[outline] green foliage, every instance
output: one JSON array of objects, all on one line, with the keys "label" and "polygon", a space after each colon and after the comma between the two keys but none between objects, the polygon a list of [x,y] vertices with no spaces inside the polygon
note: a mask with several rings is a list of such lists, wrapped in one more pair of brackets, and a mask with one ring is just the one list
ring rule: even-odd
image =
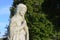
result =
[{"label": "green foliage", "polygon": [[11,7],[10,10],[11,14],[10,12],[10,18],[12,18],[12,15],[13,17],[16,9],[15,7]]},{"label": "green foliage", "polygon": [[31,15],[27,16],[26,21],[27,19],[27,23],[29,27],[30,33],[30,40],[46,40],[46,39],[50,40],[51,36],[54,36],[53,31],[54,33],[53,28],[53,26],[51,22],[47,19],[46,20],[46,15],[42,13],[42,14],[33,13],[35,14],[33,15]]},{"label": "green foliage", "polygon": [[41,7],[41,6],[44,1],[45,0],[21,0],[23,1],[18,0],[14,0],[13,5],[11,9],[11,16],[10,16],[11,18],[14,14],[16,9],[15,9],[18,4],[20,3],[24,3],[27,7],[28,9],[26,14],[25,15],[25,19],[26,17],[27,24],[29,28],[29,32],[30,38],[28,39],[33,40],[52,40],[51,37],[54,37],[54,33],[53,28],[54,27],[52,23],[53,22],[50,22],[46,17],[48,16],[42,12]]}]

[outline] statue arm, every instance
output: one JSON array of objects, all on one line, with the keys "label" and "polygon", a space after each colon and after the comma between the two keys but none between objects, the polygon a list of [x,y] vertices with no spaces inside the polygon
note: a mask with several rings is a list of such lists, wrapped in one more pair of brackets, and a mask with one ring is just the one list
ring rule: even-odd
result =
[{"label": "statue arm", "polygon": [[25,26],[26,35],[26,39],[29,40],[29,33],[28,28],[29,27]]},{"label": "statue arm", "polygon": [[25,30],[26,34],[26,40],[29,40],[29,33],[27,24],[25,20],[20,23],[22,24],[17,27],[21,27],[19,29],[20,32],[23,28]]},{"label": "statue arm", "polygon": [[26,40],[29,40],[29,32],[28,27],[26,22],[25,20],[25,25],[24,29],[26,33]]}]

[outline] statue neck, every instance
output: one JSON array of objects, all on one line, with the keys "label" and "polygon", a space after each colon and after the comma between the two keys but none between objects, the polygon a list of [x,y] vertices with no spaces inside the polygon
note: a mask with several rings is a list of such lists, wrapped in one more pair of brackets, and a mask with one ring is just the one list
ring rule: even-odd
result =
[{"label": "statue neck", "polygon": [[16,16],[22,16],[20,17],[24,18],[24,15],[22,15],[18,13],[17,12]]}]

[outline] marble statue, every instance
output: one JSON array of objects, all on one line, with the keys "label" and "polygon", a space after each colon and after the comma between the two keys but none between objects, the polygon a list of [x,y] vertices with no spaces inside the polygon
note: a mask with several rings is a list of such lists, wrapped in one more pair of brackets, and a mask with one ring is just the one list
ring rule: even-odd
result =
[{"label": "marble statue", "polygon": [[29,40],[29,33],[27,24],[25,19],[24,16],[27,10],[27,9],[26,5],[25,5],[21,3],[22,4],[17,5],[16,11],[15,15],[11,18],[10,29],[10,35],[9,40]]}]

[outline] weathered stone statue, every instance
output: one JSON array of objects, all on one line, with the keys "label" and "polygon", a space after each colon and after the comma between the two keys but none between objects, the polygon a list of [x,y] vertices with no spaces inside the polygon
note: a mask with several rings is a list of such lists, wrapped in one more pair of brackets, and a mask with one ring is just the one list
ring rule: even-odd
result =
[{"label": "weathered stone statue", "polygon": [[27,24],[25,19],[24,16],[27,10],[27,9],[26,5],[22,4],[18,4],[20,5],[17,5],[16,14],[11,18],[10,29],[10,35],[9,40],[29,40],[29,34]]}]

